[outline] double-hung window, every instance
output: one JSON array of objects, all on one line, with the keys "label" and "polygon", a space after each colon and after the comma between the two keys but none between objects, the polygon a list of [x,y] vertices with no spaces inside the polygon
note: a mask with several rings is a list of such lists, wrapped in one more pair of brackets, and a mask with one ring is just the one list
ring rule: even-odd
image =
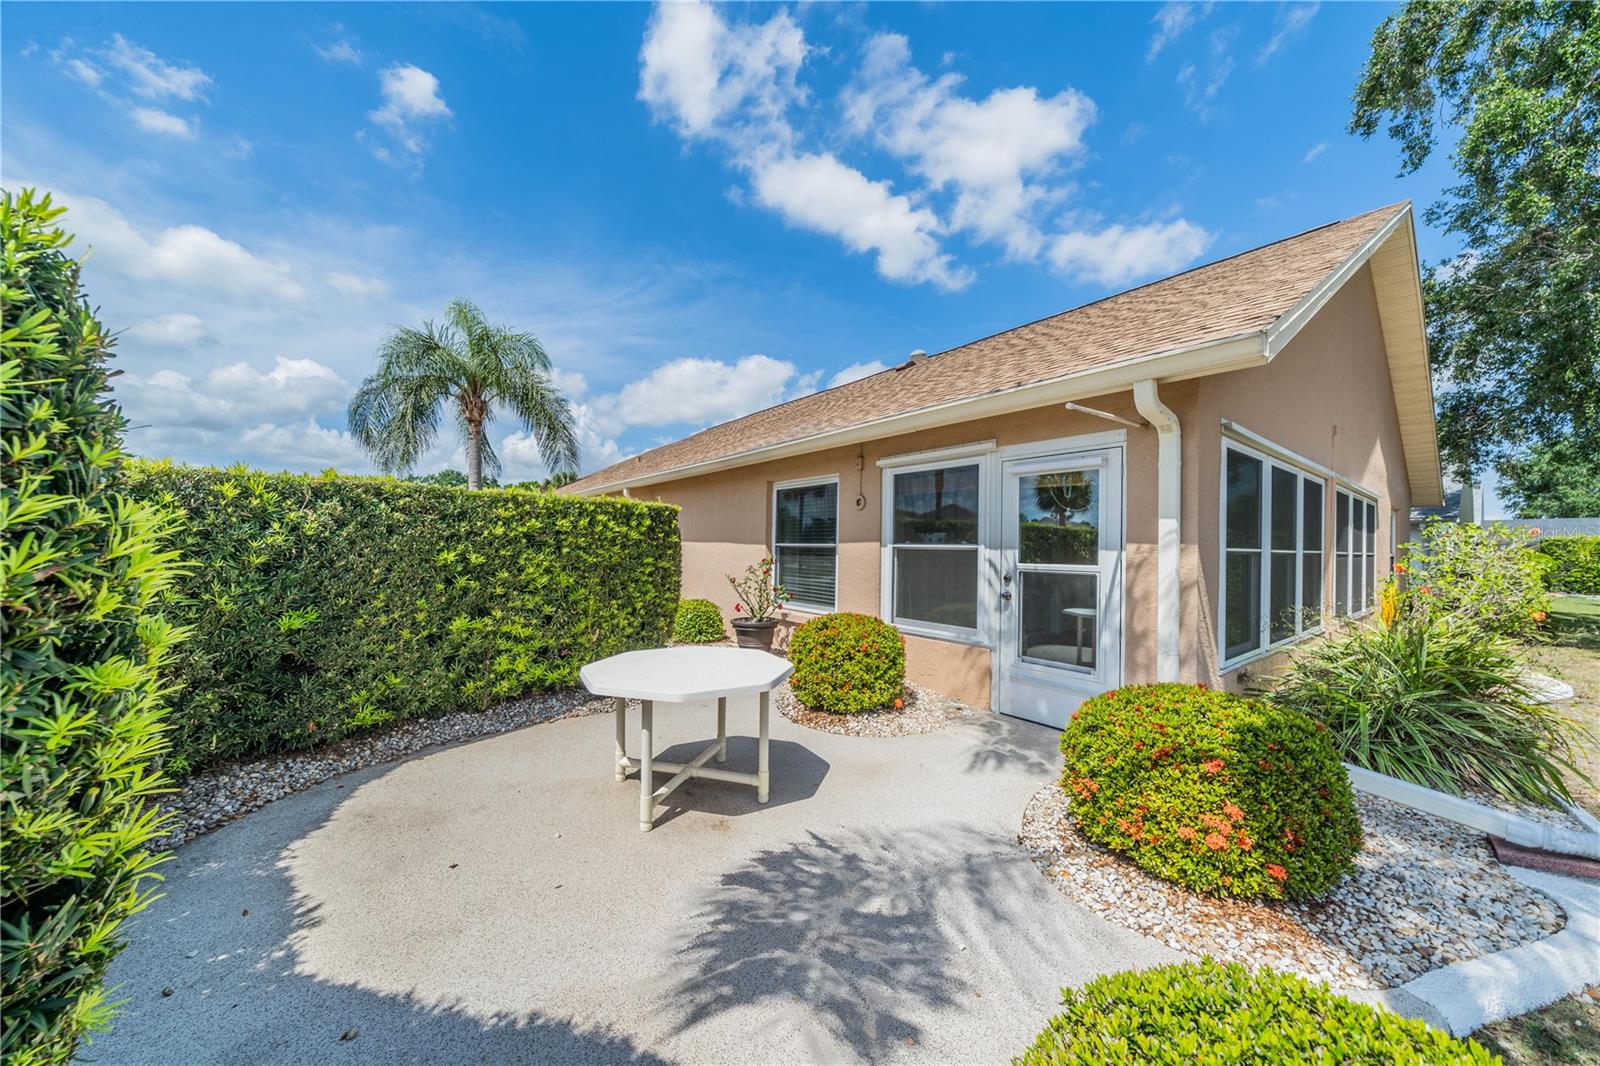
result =
[{"label": "double-hung window", "polygon": [[1246,447],[1230,443],[1224,449],[1223,523],[1222,644],[1225,665],[1321,628],[1323,578],[1323,536],[1324,482]]},{"label": "double-hung window", "polygon": [[1340,487],[1336,494],[1335,526],[1335,614],[1342,616],[1357,616],[1371,610],[1375,604],[1376,558],[1375,540],[1377,511],[1374,501]]},{"label": "double-hung window", "polygon": [[949,464],[890,471],[889,490],[891,513],[888,525],[891,574],[889,599],[894,623],[973,637],[978,633],[978,604],[980,537],[980,465],[975,462],[954,462]]},{"label": "double-hung window", "polygon": [[779,484],[774,487],[773,552],[776,564],[775,581],[792,596],[788,606],[823,612],[834,611],[836,604],[838,510],[838,483],[836,477],[826,480]]}]

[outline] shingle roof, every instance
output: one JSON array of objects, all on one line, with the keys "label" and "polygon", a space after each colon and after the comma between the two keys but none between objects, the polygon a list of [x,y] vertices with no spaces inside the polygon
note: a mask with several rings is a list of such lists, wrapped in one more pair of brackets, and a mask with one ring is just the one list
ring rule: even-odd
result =
[{"label": "shingle roof", "polygon": [[1403,202],[1339,221],[948,350],[904,369],[893,369],[744,416],[636,455],[572,483],[565,492],[594,490],[897,415],[1265,329],[1298,302],[1408,205]]}]

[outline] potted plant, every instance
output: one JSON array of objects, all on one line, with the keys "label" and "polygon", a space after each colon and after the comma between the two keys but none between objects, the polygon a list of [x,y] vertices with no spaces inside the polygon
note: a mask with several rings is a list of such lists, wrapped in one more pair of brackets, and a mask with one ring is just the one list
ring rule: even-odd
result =
[{"label": "potted plant", "polygon": [[773,558],[768,556],[748,568],[741,579],[728,574],[728,579],[737,596],[732,623],[738,646],[770,651],[777,621],[773,616],[776,609],[791,597],[784,588],[772,581]]}]

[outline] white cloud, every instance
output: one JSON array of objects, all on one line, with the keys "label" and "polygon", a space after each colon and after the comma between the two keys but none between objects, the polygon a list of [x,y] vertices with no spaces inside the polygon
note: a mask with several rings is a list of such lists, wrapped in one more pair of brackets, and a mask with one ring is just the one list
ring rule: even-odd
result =
[{"label": "white cloud", "polygon": [[101,70],[90,62],[81,58],[74,57],[61,60],[62,64],[69,76],[91,87],[98,87],[104,79],[104,75]]},{"label": "white cloud", "polygon": [[1034,218],[1038,207],[1060,197],[1064,190],[1027,179],[1048,177],[1083,149],[1083,133],[1095,118],[1095,106],[1087,96],[1069,88],[1043,98],[1034,87],[999,88],[979,102],[956,92],[963,78],[951,73],[932,80],[911,64],[908,40],[899,34],[881,34],[868,43],[865,61],[843,99],[847,119],[856,135],[875,135],[878,143],[908,163],[934,189],[954,188],[956,196],[950,216],[950,228],[971,230],[980,240],[1002,242],[1010,255],[1028,260],[1037,254],[1044,242]]},{"label": "white cloud", "polygon": [[1215,102],[1220,90],[1231,75],[1236,63],[1230,51],[1238,30],[1235,25],[1214,31],[1209,36],[1209,55],[1204,59],[1205,67],[1203,72],[1197,63],[1191,62],[1183,65],[1177,75],[1177,83],[1184,89],[1185,103],[1203,121],[1209,121],[1216,113]]},{"label": "white cloud", "polygon": [[1319,142],[1311,147],[1304,155],[1302,162],[1308,164],[1312,162],[1320,156],[1328,147],[1327,142]]},{"label": "white cloud", "polygon": [[138,107],[132,110],[131,114],[136,125],[140,128],[150,132],[155,132],[187,139],[193,139],[195,135],[194,124],[189,120],[158,108]]},{"label": "white cloud", "polygon": [[[573,406],[574,430],[579,446],[579,471],[590,472],[609,466],[627,456],[616,438],[600,433],[596,427],[594,414],[586,405],[578,404]],[[502,483],[526,480],[541,480],[551,472],[543,462],[533,436],[527,432],[517,431],[506,436],[495,449],[502,462]]]},{"label": "white cloud", "polygon": [[184,348],[193,348],[212,343],[214,339],[202,318],[190,313],[177,312],[162,315],[136,323],[126,331],[130,336],[153,346]]},{"label": "white cloud", "polygon": [[342,271],[332,271],[327,274],[325,280],[328,286],[336,292],[349,298],[363,301],[381,298],[389,294],[389,286],[382,279],[362,276]]},{"label": "white cloud", "polygon": [[148,236],[110,205],[92,197],[60,197],[71,209],[71,227],[78,237],[93,248],[91,262],[136,280],[175,284],[202,291],[216,291],[259,300],[265,295],[291,301],[304,295],[288,264],[260,256],[209,229],[195,225],[172,226]]},{"label": "white cloud", "polygon": [[1154,222],[1136,226],[1111,225],[1095,231],[1080,230],[1061,234],[1053,240],[1048,253],[1052,262],[1064,272],[1101,284],[1114,285],[1142,278],[1172,273],[1193,261],[1211,244],[1215,235],[1185,220],[1178,219],[1163,223]]},{"label": "white cloud", "polygon": [[1320,2],[1289,4],[1280,6],[1276,21],[1276,30],[1258,54],[1257,63],[1264,63],[1277,52],[1294,36],[1307,27],[1320,9]]},{"label": "white cloud", "polygon": [[814,390],[819,374],[801,374],[793,363],[754,353],[729,363],[707,358],[682,358],[660,365],[642,378],[629,383],[617,392],[598,397],[587,406],[596,432],[611,437],[632,426],[704,425],[723,422]]},{"label": "white cloud", "polygon": [[313,48],[322,59],[329,62],[341,62],[359,65],[362,60],[362,54],[347,34],[342,24],[336,23],[331,28],[333,38],[324,44],[314,44]]},{"label": "white cloud", "polygon": [[1167,46],[1185,33],[1195,22],[1209,14],[1213,5],[1209,3],[1200,4],[1187,2],[1169,2],[1162,5],[1152,19],[1157,28],[1148,45],[1146,59],[1151,62]]},{"label": "white cloud", "polygon": [[887,365],[879,360],[871,360],[850,365],[837,372],[829,379],[828,387],[832,388],[871,376],[888,369]]},{"label": "white cloud", "polygon": [[776,159],[762,166],[755,175],[755,189],[760,202],[778,211],[791,224],[841,238],[852,251],[875,252],[877,269],[887,279],[906,282],[932,282],[946,289],[959,289],[973,280],[971,272],[955,265],[952,257],[942,251],[936,236],[943,228],[935,212],[914,206],[908,197],[892,193],[888,181],[870,181],[859,171],[844,164],[831,155],[804,155]]},{"label": "white cloud", "polygon": [[106,64],[120,71],[130,90],[137,95],[153,99],[172,98],[190,101],[199,100],[213,79],[197,67],[168,63],[149,50],[126,39],[120,34],[114,34],[110,42],[99,51]]},{"label": "white cloud", "polygon": [[[369,119],[389,133],[395,145],[413,161],[427,150],[424,130],[434,123],[451,117],[452,113],[439,92],[440,84],[435,75],[412,64],[396,63],[379,72],[380,93],[383,101],[382,107],[369,112]],[[393,155],[380,147],[374,153],[386,161],[395,161]]]},{"label": "white cloud", "polygon": [[201,431],[238,433],[248,426],[286,419],[341,412],[353,389],[330,368],[312,359],[276,357],[273,369],[264,373],[243,361],[214,368],[199,380],[169,366],[149,373],[129,373],[118,383],[117,396],[131,420],[166,434]]},{"label": "white cloud", "polygon": [[370,468],[370,460],[362,446],[346,431],[325,427],[312,418],[286,425],[265,423],[246,429],[240,436],[240,444],[255,454],[292,468],[305,469],[335,468],[347,472],[361,471]]}]

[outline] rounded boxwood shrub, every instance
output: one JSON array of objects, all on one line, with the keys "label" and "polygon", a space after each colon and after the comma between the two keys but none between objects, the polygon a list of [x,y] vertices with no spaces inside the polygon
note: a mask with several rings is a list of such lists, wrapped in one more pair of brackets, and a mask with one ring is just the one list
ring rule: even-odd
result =
[{"label": "rounded boxwood shrub", "polygon": [[1126,687],[1084,701],[1065,730],[1060,744],[1066,761],[1061,785],[1071,798],[1071,814],[1085,837],[1124,854],[1149,872],[1198,892],[1250,898],[1301,898],[1319,896],[1351,869],[1362,837],[1353,794],[1326,727],[1301,712],[1199,686],[1156,684]]},{"label": "rounded boxwood shrub", "polygon": [[1064,1010],[1052,1018],[1031,1047],[1014,1061],[1018,1066],[1054,1066],[1147,1063],[1222,1066],[1292,1062],[1354,1064],[1488,1064],[1500,1061],[1474,1041],[1456,1039],[1419,1021],[1347,999],[1299,977],[1266,969],[1252,973],[1240,964],[1223,965],[1207,958],[1199,961],[1098,977],[1077,991],[1062,989]]},{"label": "rounded boxwood shrub", "polygon": [[904,697],[905,655],[903,636],[891,625],[868,615],[841,612],[818,617],[798,627],[790,639],[789,657],[795,668],[790,680],[794,697],[804,705],[840,715],[889,708]]},{"label": "rounded boxwood shrub", "polygon": [[722,640],[725,636],[725,626],[720,610],[715,603],[706,599],[687,599],[679,602],[672,631],[672,640],[679,643],[708,643]]}]

